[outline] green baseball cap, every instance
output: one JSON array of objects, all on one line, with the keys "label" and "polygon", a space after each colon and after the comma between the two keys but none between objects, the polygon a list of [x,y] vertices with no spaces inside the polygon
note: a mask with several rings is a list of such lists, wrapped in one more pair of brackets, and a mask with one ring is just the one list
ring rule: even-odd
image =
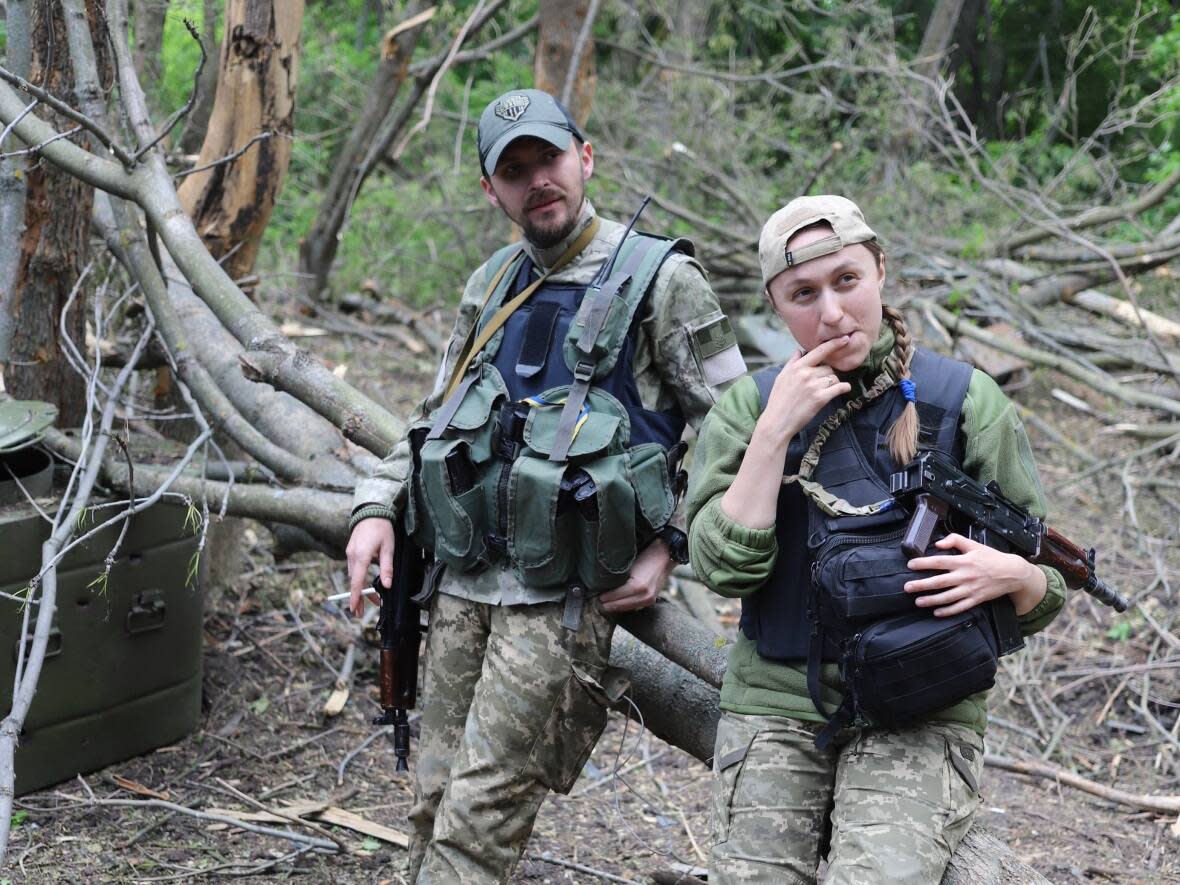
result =
[{"label": "green baseball cap", "polygon": [[564,151],[570,146],[572,136],[585,140],[570,114],[558,100],[544,91],[533,89],[523,89],[508,92],[491,102],[481,114],[477,132],[477,144],[482,171],[486,175],[494,172],[501,153],[513,141],[522,137],[535,137],[546,141]]},{"label": "green baseball cap", "polygon": [[[777,211],[768,219],[761,232],[759,242],[759,256],[764,286],[785,270],[803,262],[836,252],[848,245],[877,240],[876,234],[867,224],[859,207],[849,199],[833,195],[797,197]],[[820,222],[829,223],[834,234],[796,250],[789,250],[787,246],[791,238],[802,229]]]}]

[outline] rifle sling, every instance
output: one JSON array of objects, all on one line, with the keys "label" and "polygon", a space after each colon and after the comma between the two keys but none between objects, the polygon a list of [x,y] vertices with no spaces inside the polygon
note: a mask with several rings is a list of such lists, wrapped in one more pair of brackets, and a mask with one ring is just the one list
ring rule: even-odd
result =
[{"label": "rifle sling", "polygon": [[618,273],[613,273],[600,289],[589,293],[593,299],[587,309],[585,325],[575,348],[584,356],[574,368],[574,376],[555,433],[548,461],[561,462],[566,460],[595,371],[596,363],[588,358],[606,323],[611,305],[618,294],[629,282],[654,242],[641,236]]}]

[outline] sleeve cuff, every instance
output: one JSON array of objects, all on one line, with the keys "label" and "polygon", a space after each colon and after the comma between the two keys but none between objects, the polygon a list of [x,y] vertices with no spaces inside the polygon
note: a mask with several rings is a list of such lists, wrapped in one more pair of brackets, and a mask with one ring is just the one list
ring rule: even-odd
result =
[{"label": "sleeve cuff", "polygon": [[348,527],[350,535],[360,521],[371,518],[384,518],[392,521],[396,520],[398,514],[391,508],[379,503],[367,503],[354,508],[349,520]]},{"label": "sleeve cuff", "polygon": [[722,509],[719,501],[709,508],[706,515],[712,529],[728,544],[735,544],[756,553],[766,553],[776,548],[775,526],[759,529],[747,527],[729,518]]},{"label": "sleeve cuff", "polygon": [[1022,634],[1027,636],[1040,631],[1050,623],[1063,606],[1065,597],[1065,589],[1064,580],[1057,570],[1039,564],[1046,577],[1047,584],[1045,596],[1035,607],[1018,618]]}]

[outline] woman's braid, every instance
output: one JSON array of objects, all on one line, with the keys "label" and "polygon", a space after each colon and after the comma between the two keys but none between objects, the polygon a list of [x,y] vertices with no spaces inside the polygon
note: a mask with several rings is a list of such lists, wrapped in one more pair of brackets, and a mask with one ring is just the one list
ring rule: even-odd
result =
[{"label": "woman's braid", "polygon": [[[888,441],[890,452],[898,465],[908,464],[916,455],[920,425],[915,402],[911,399],[906,404],[902,412],[888,431]],[[910,366],[915,350],[908,328],[900,311],[888,305],[882,305],[883,318],[892,329],[895,339],[894,349],[886,363],[898,382],[910,378]]]}]

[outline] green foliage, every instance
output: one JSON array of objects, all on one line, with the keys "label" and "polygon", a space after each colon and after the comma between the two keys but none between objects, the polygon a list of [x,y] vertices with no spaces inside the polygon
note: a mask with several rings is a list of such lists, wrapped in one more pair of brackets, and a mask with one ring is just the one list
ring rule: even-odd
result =
[{"label": "green foliage", "polygon": [[87,589],[95,590],[100,596],[104,596],[108,593],[110,570],[109,565],[87,584]]},{"label": "green foliage", "polygon": [[255,715],[261,716],[269,709],[270,701],[266,695],[263,695],[250,704],[250,708]]},{"label": "green foliage", "polygon": [[[12,829],[15,829],[25,822],[29,816],[29,812],[25,810],[18,810],[12,814],[10,821],[10,825]],[[10,881],[6,879],[1,882],[6,883]]]},{"label": "green foliage", "polygon": [[191,588],[198,577],[201,552],[199,548],[191,556],[186,570],[185,581],[185,588]]},{"label": "green foliage", "polygon": [[1125,642],[1132,636],[1132,627],[1129,620],[1124,619],[1117,622],[1110,627],[1106,634],[1109,639],[1120,642]]},{"label": "green foliage", "polygon": [[208,56],[206,64],[217,66],[220,52],[220,34],[214,29],[212,34],[203,19],[203,5],[201,0],[170,0],[165,18],[161,56],[162,75],[154,94],[150,96],[165,115],[184,106],[192,90],[194,74],[200,60],[200,49],[183,22],[190,19],[196,26]]},{"label": "green foliage", "polygon": [[[887,249],[916,231],[957,238],[966,259],[983,255],[996,235],[1015,220],[1014,210],[979,184],[981,173],[1003,188],[1030,188],[1058,207],[1106,204],[1122,197],[1119,187],[1159,181],[1180,163],[1175,125],[1180,99],[1175,89],[1144,110],[1138,122],[1088,140],[1113,107],[1143,101],[1180,72],[1180,17],[1166,0],[1110,0],[1096,16],[1087,0],[965,4],[949,60],[956,98],[981,136],[970,161],[930,151],[908,126],[905,103],[930,106],[932,95],[881,73],[893,59],[915,57],[935,0],[808,0],[711,2],[691,8],[670,0],[647,0],[639,4],[603,4],[594,28],[598,81],[587,131],[596,147],[596,173],[588,193],[604,215],[629,216],[642,193],[655,192],[684,211],[647,210],[643,226],[667,234],[693,234],[705,265],[731,257],[711,253],[713,230],[735,230],[752,243],[763,219],[801,187],[841,142],[812,185],[812,192],[843,192],[858,200],[881,229]],[[532,85],[535,37],[504,47],[486,59],[448,68],[432,97],[430,125],[414,136],[398,159],[381,161],[355,197],[332,270],[331,290],[340,295],[373,281],[379,290],[415,307],[456,301],[467,275],[509,235],[509,225],[480,192],[474,146],[475,118],[486,103],[512,85]],[[260,252],[258,271],[280,281],[296,266],[297,245],[313,224],[337,156],[367,98],[386,30],[404,18],[403,6],[377,17],[369,0],[307,4],[303,26],[292,162]],[[157,98],[163,111],[181,106],[189,94],[197,53],[181,19],[201,17],[201,0],[172,0],[164,33],[164,75]],[[448,0],[425,28],[414,61],[444,52],[476,0]],[[536,0],[513,4],[472,41],[479,45],[535,13]],[[1153,229],[1180,211],[1175,196],[1142,219]],[[1076,84],[1057,114],[1071,52]],[[768,81],[764,72],[795,72]]]}]

